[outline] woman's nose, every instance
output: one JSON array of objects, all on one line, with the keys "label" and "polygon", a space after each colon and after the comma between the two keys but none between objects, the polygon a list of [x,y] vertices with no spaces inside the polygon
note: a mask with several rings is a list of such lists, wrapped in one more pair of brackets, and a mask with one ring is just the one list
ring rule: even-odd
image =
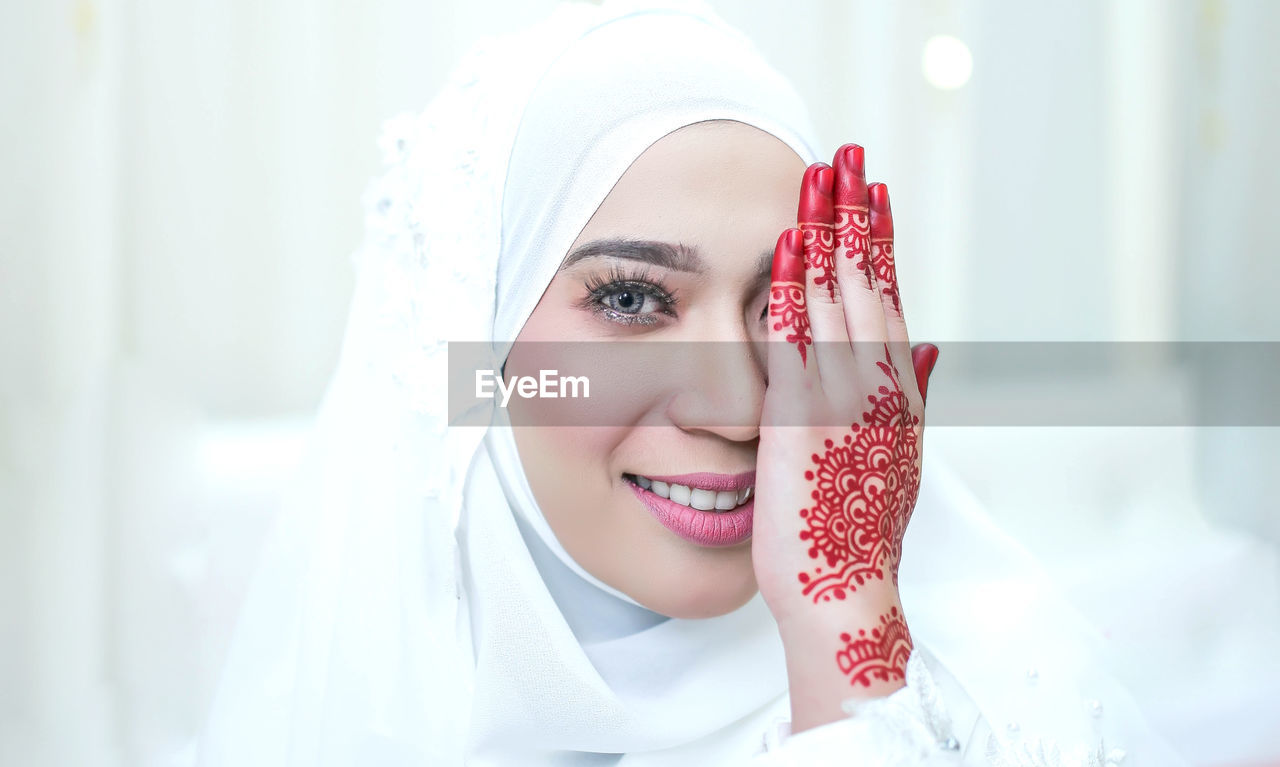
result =
[{"label": "woman's nose", "polygon": [[671,375],[677,383],[675,396],[669,400],[668,415],[674,424],[687,431],[705,431],[735,442],[745,442],[758,438],[765,387],[765,368],[761,345],[753,343],[744,329],[727,335],[718,335],[720,339],[728,337],[734,340],[695,340],[674,342],[679,347],[672,356],[676,363]]}]

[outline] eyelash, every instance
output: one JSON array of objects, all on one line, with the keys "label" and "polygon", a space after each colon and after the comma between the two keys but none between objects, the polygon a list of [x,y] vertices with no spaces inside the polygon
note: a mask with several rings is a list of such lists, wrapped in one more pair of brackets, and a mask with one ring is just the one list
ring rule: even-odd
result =
[{"label": "eyelash", "polygon": [[[615,264],[606,278],[593,274],[584,285],[589,295],[579,304],[584,308],[601,315],[610,321],[624,325],[653,325],[659,320],[652,315],[629,314],[613,310],[604,303],[604,298],[615,293],[629,289],[654,297],[663,305],[659,312],[674,317],[677,298],[676,291],[667,288],[660,280],[653,278],[644,270],[625,272]],[[762,323],[768,319],[769,303],[767,299],[760,316]]]},{"label": "eyelash", "polygon": [[619,292],[630,291],[654,298],[662,305],[658,312],[674,317],[677,303],[676,292],[667,288],[660,280],[651,277],[647,270],[625,271],[615,264],[607,276],[592,275],[585,284],[588,295],[582,302],[583,307],[599,314],[612,322],[624,325],[652,325],[659,321],[653,314],[631,314],[614,310],[605,303],[605,298]]}]

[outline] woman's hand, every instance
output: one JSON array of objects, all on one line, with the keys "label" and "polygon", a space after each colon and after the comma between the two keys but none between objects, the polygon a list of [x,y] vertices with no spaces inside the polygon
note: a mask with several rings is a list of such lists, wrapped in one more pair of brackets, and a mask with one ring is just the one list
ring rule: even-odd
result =
[{"label": "woman's hand", "polygon": [[912,354],[900,303],[893,256],[893,226],[886,186],[866,184],[862,148],[848,144],[837,151],[834,168],[819,162],[806,171],[801,190],[798,226],[779,237],[774,257],[769,316],[768,388],[765,394],[757,468],[752,560],[761,592],[778,622],[786,652],[791,688],[793,732],[841,718],[840,701],[858,694],[877,698],[901,687],[912,644],[898,596],[897,577],[903,537],[915,503],[920,481],[925,390],[937,349],[926,344]]}]

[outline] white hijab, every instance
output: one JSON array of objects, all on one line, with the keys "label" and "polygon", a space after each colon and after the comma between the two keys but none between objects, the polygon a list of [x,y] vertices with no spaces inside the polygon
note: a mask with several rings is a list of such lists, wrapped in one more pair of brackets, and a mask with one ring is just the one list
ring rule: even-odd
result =
[{"label": "white hijab", "polygon": [[[422,115],[390,121],[383,139],[389,169],[367,192],[367,237],[356,259],[359,276],[339,367],[326,396],[306,470],[269,546],[243,612],[200,755],[204,765],[471,765],[608,764],[623,754],[688,749],[704,764],[733,764],[759,747],[739,730],[786,706],[787,679],[778,630],[759,595],[729,615],[705,620],[670,619],[652,612],[587,573],[560,545],[532,495],[508,427],[448,426],[459,414],[446,412],[447,341],[490,343],[496,371],[576,236],[626,169],[649,145],[681,126],[712,119],[738,120],[774,134],[810,163],[816,159],[804,106],[788,83],[767,65],[747,40],[695,3],[607,2],[566,5],[533,30],[479,45]],[[1025,701],[1008,694],[1033,664],[1049,658],[1039,685],[1069,685],[1077,700],[1090,663],[1058,604],[1047,607],[1031,564],[956,492],[941,489],[930,462],[908,539],[900,586],[914,636],[954,672],[991,721],[1019,720],[1061,738],[1088,737],[1097,719],[1048,713],[1038,722]]]}]

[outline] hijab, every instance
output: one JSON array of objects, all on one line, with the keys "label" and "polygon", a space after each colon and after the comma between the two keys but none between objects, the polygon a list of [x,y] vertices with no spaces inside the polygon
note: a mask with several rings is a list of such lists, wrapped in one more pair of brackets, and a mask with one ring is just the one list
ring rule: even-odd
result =
[{"label": "hijab", "polygon": [[[366,192],[366,237],[354,260],[359,274],[340,361],[322,406],[306,466],[272,536],[244,607],[200,753],[206,765],[565,765],[617,763],[625,755],[673,755],[671,763],[736,764],[758,750],[759,732],[788,705],[784,657],[776,625],[759,595],[729,614],[695,621],[660,616],[586,572],[561,546],[534,499],[503,413],[465,414],[448,412],[449,344],[477,341],[497,370],[570,246],[614,184],[645,149],[675,129],[706,120],[737,120],[775,135],[808,163],[817,159],[805,105],[748,40],[695,1],[606,0],[603,4],[563,4],[542,25],[476,46],[425,112],[388,121],[381,141],[387,168]],[[988,717],[1008,718],[1026,702],[1008,697],[1010,675],[993,673],[981,656],[1001,646],[1013,665],[1048,650],[1018,631],[993,632],[990,644],[957,629],[983,616],[1014,621],[1037,606],[1031,566],[977,514],[936,488],[926,471],[915,520],[908,535],[900,588],[915,636],[963,676]],[[1042,675],[1041,687],[1078,682],[1083,659]],[[965,551],[986,560],[938,562],[966,535],[975,540]],[[1020,584],[1003,592],[982,591],[993,583]],[[1046,715],[1042,726],[1061,730],[1059,718]],[[966,571],[972,581],[942,576]]]}]

